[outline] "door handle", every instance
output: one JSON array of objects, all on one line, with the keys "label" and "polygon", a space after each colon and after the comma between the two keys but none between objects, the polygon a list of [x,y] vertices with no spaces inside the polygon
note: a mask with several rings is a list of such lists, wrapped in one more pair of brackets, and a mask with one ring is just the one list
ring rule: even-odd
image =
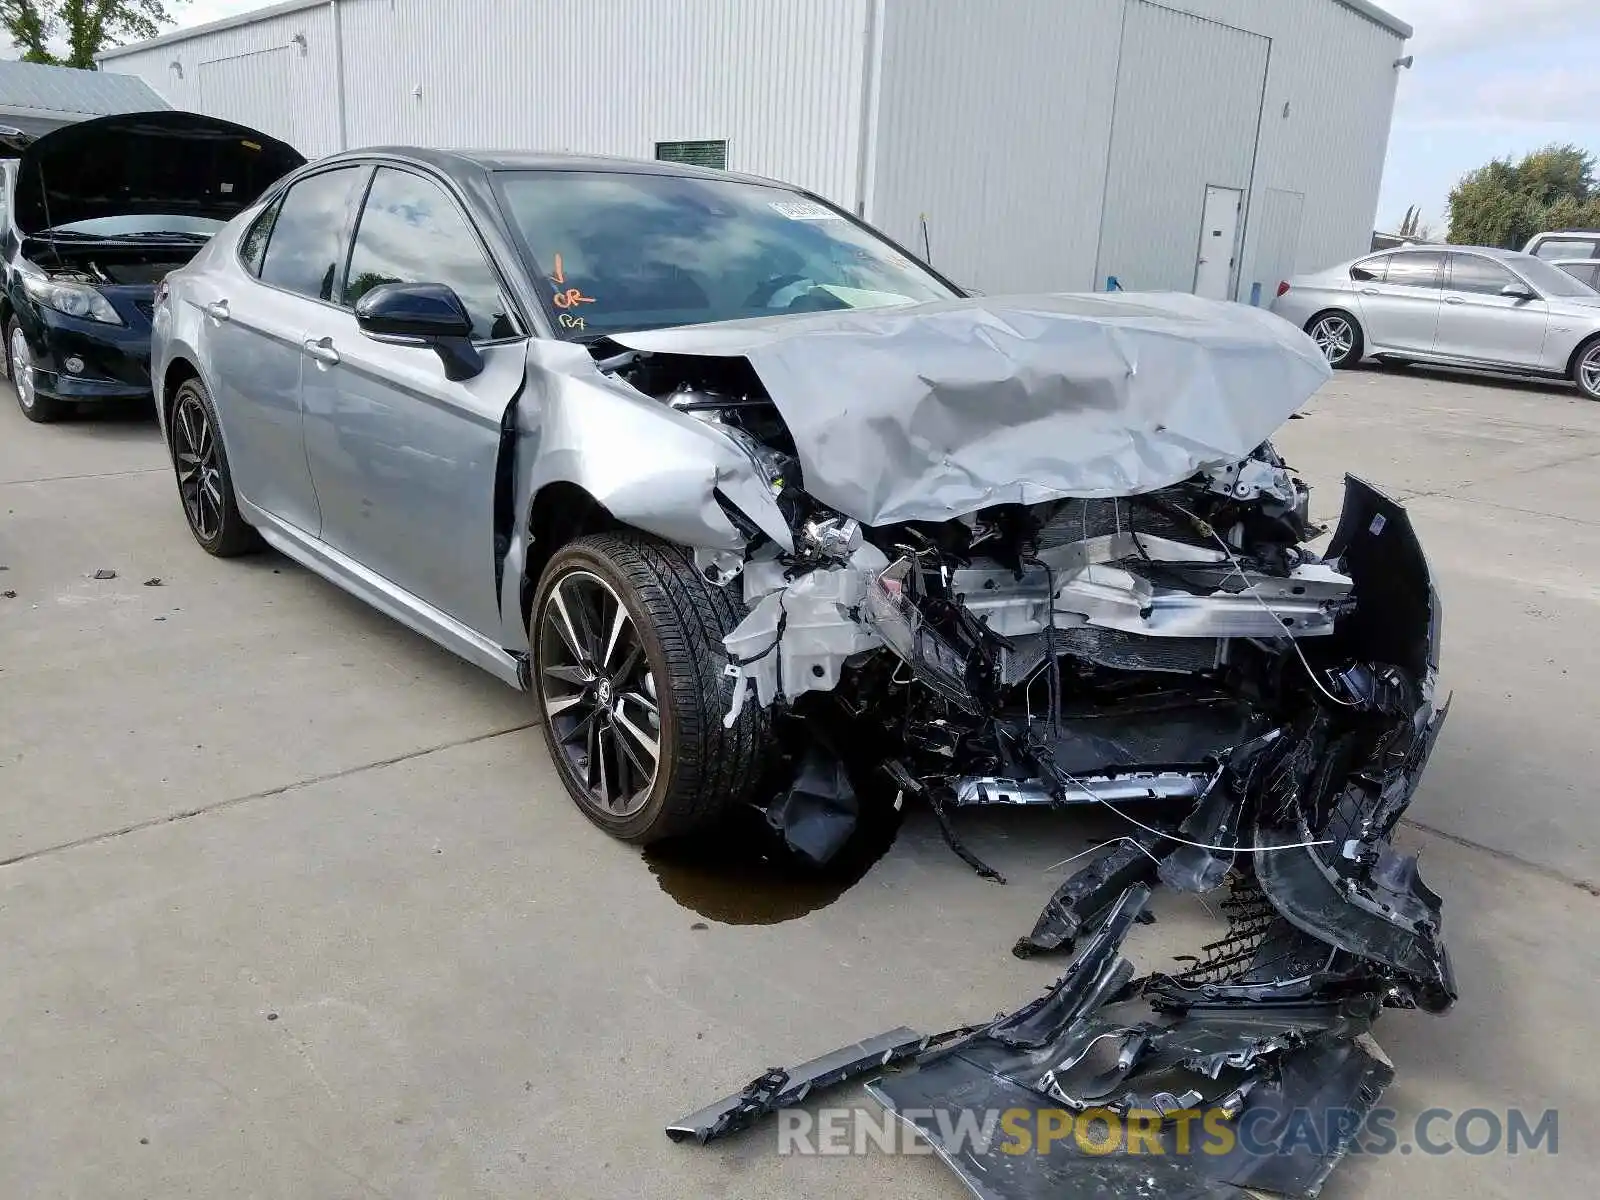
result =
[{"label": "door handle", "polygon": [[334,346],[331,338],[326,337],[318,340],[307,339],[303,344],[305,352],[311,357],[324,364],[335,365],[341,361],[340,355]]},{"label": "door handle", "polygon": [[204,310],[206,315],[219,322],[224,322],[230,319],[229,305],[227,300],[220,300],[206,305]]},{"label": "door handle", "polygon": [[1369,287],[1361,289],[1361,293],[1364,295],[1376,295],[1380,294],[1378,289]]},{"label": "door handle", "polygon": [[1446,296],[1444,301],[1446,304],[1457,305],[1465,304],[1464,298],[1457,296]]}]

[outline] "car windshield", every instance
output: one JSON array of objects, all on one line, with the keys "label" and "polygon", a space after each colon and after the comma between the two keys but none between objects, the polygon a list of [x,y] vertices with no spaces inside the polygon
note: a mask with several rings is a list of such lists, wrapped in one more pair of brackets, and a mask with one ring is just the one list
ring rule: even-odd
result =
[{"label": "car windshield", "polygon": [[164,233],[209,237],[224,226],[225,221],[189,215],[134,214],[90,218],[53,227],[48,232],[112,237]]},{"label": "car windshield", "polygon": [[1527,255],[1519,255],[1509,263],[1544,296],[1556,298],[1588,298],[1600,296],[1594,289],[1546,261]]},{"label": "car windshield", "polygon": [[841,213],[789,189],[738,180],[620,172],[505,171],[496,176],[502,206],[523,239],[552,320],[561,336],[582,339],[610,333],[792,313],[881,307],[955,298],[958,294],[923,267]]}]

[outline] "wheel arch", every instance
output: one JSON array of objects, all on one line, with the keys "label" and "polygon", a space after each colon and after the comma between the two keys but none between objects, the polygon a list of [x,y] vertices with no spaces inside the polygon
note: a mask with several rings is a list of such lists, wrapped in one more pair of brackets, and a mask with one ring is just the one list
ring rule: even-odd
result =
[{"label": "wheel arch", "polygon": [[544,484],[530,502],[524,533],[527,545],[519,592],[520,613],[523,629],[528,628],[534,598],[545,566],[561,547],[579,538],[597,533],[623,531],[631,528],[617,518],[583,486],[566,480],[558,480]]},{"label": "wheel arch", "polygon": [[1349,320],[1358,332],[1364,332],[1360,316],[1350,308],[1342,305],[1334,304],[1319,308],[1305,321],[1302,327],[1303,331],[1309,332],[1310,328],[1325,317],[1336,315],[1343,317]]},{"label": "wheel arch", "polygon": [[156,398],[161,423],[163,431],[169,430],[174,396],[179,387],[190,379],[202,378],[197,366],[186,355],[178,354],[167,363]]},{"label": "wheel arch", "polygon": [[1600,330],[1578,341],[1567,361],[1565,375],[1570,378],[1574,376],[1579,360],[1600,341]]}]

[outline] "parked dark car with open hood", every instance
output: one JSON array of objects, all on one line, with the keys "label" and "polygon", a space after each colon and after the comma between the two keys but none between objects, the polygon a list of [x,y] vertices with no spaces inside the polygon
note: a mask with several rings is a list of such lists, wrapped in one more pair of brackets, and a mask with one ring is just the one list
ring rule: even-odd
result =
[{"label": "parked dark car with open hood", "polygon": [[150,324],[155,286],[170,271],[187,263],[228,220],[251,205],[274,181],[306,161],[294,148],[246,127],[186,112],[164,111],[110,116],[65,127],[22,147],[17,158],[5,161],[4,287],[0,302],[8,371],[24,414],[39,423],[59,419],[74,403],[149,397]]}]

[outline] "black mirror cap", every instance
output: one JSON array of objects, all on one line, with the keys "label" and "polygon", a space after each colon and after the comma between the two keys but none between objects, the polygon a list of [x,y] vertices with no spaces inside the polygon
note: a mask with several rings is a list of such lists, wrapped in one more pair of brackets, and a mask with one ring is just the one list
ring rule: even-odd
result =
[{"label": "black mirror cap", "polygon": [[481,374],[485,362],[472,340],[473,322],[459,296],[447,285],[430,283],[386,283],[374,287],[361,296],[354,307],[359,329],[376,340],[429,347],[437,353],[445,369],[446,379],[459,383]]},{"label": "black mirror cap", "polygon": [[376,337],[419,339],[431,342],[443,339],[470,339],[473,330],[471,317],[457,294],[446,285],[430,283],[385,283],[372,288],[362,295],[355,305],[356,320],[363,332]]}]

